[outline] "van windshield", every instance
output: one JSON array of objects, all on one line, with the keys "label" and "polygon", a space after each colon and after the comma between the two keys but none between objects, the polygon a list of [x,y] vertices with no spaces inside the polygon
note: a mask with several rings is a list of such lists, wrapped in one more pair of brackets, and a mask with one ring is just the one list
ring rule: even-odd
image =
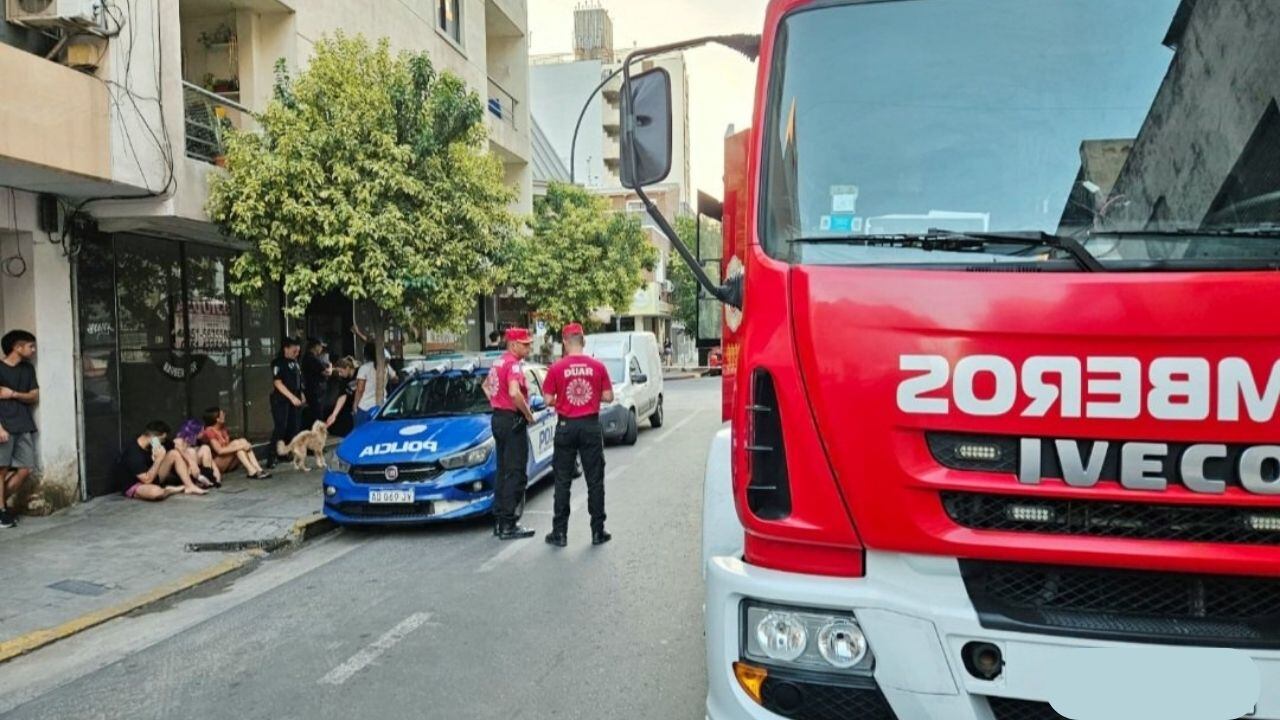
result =
[{"label": "van windshield", "polygon": [[1273,90],[1276,65],[1249,50],[1268,45],[1280,29],[1280,14],[1263,13],[1250,25],[1206,2],[1085,0],[952,0],[824,5],[790,14],[778,32],[768,99],[761,198],[761,237],[769,254],[802,264],[947,265],[1001,262],[1057,264],[1066,270],[1274,264],[1280,257],[1280,186],[1274,169],[1280,161],[1280,114]]},{"label": "van windshield", "polygon": [[610,379],[613,384],[621,384],[625,382],[626,375],[624,360],[615,358],[597,358],[604,364],[607,369]]}]

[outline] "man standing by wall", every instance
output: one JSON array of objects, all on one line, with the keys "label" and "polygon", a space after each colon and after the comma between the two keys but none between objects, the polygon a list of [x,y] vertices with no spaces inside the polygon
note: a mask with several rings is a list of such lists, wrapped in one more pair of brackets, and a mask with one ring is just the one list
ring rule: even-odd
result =
[{"label": "man standing by wall", "polygon": [[273,422],[273,432],[267,467],[275,467],[280,456],[284,455],[286,446],[301,431],[301,414],[305,401],[302,372],[298,359],[301,349],[299,340],[287,337],[282,344],[281,354],[272,362],[273,387],[270,399]]},{"label": "man standing by wall", "polygon": [[553,529],[545,538],[547,543],[559,547],[567,546],[567,533],[570,510],[570,489],[575,470],[575,461],[580,455],[587,486],[593,545],[601,545],[612,538],[605,530],[603,431],[599,419],[600,404],[613,401],[613,392],[607,369],[601,362],[585,354],[585,338],[582,326],[574,322],[563,329],[562,338],[566,355],[549,369],[544,385],[544,392],[548,403],[554,405],[558,416],[554,454],[555,487]]},{"label": "man standing by wall", "polygon": [[30,361],[36,354],[36,337],[27,331],[13,330],[0,338],[0,349],[3,353],[0,363],[0,528],[14,527],[17,515],[9,510],[8,503],[13,500],[35,467],[36,427],[32,410],[40,398],[35,370]]},{"label": "man standing by wall", "polygon": [[528,428],[535,420],[528,402],[528,392],[523,363],[532,350],[532,338],[526,328],[512,328],[506,331],[507,351],[492,367],[483,386],[493,409],[491,425],[497,457],[497,471],[494,502],[495,534],[502,540],[526,539],[533,536],[534,531],[518,524],[517,509],[527,485],[527,468],[529,448]]}]

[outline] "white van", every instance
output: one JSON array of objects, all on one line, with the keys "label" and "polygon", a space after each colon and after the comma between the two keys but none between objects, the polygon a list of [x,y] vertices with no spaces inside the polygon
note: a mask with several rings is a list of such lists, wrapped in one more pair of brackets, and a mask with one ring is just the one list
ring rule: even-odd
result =
[{"label": "white van", "polygon": [[606,440],[617,441],[630,445],[636,442],[640,423],[648,420],[653,428],[661,427],[664,421],[663,392],[663,373],[658,342],[654,334],[647,332],[618,332],[588,335],[586,339],[586,353],[598,359],[607,367],[614,389],[614,402],[601,408],[601,422]]}]

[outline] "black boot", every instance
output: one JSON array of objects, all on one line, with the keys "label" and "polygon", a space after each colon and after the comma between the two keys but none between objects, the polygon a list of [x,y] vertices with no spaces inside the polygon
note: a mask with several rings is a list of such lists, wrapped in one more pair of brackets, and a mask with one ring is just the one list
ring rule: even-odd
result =
[{"label": "black boot", "polygon": [[558,531],[553,531],[545,536],[544,540],[548,544],[562,548],[567,546],[567,533]]},{"label": "black boot", "polygon": [[612,538],[611,534],[602,529],[594,530],[592,534],[592,544],[597,546],[609,542]]},{"label": "black boot", "polygon": [[499,534],[499,540],[505,540],[528,539],[536,534],[534,530],[526,528],[513,521],[507,521],[504,525]]}]

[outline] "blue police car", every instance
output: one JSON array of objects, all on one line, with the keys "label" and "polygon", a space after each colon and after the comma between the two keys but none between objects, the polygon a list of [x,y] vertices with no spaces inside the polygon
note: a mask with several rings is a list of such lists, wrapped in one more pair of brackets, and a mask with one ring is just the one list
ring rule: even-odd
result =
[{"label": "blue police car", "polygon": [[[487,514],[493,510],[496,460],[490,424],[490,405],[482,389],[491,356],[462,361],[447,360],[430,369],[413,372],[393,391],[371,420],[355,430],[330,454],[324,481],[324,514],[339,524],[416,524],[455,520]],[[527,363],[525,370],[536,420],[529,430],[530,445],[528,475],[531,485],[551,475],[556,415],[545,407],[540,395],[546,368]]]}]

